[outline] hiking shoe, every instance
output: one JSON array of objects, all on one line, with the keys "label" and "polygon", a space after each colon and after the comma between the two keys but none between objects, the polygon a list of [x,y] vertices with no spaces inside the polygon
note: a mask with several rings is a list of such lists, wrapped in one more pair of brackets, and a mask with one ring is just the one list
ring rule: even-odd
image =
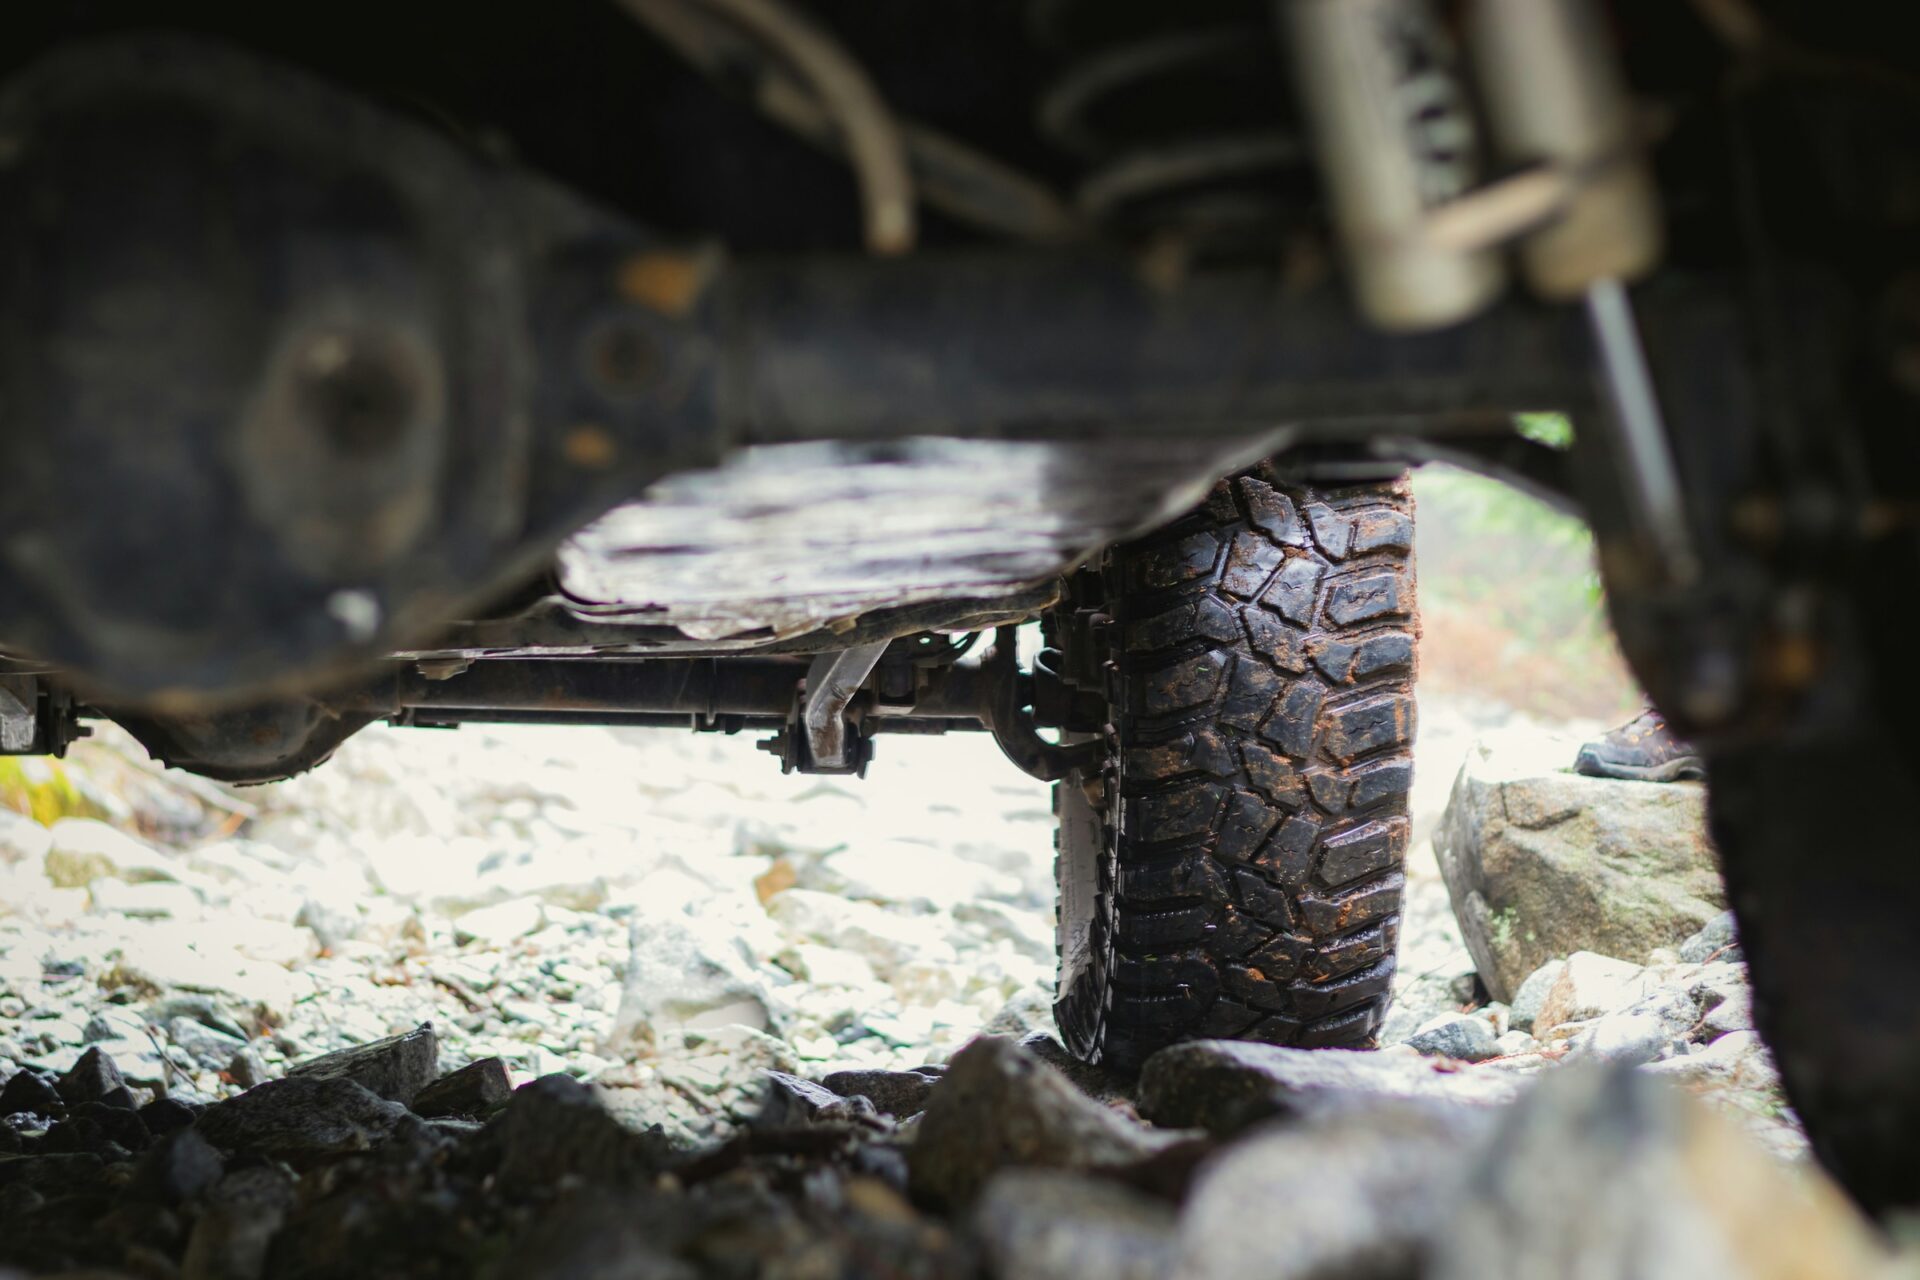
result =
[{"label": "hiking shoe", "polygon": [[1705,778],[1704,761],[1692,748],[1673,735],[1660,713],[1650,708],[1635,719],[1581,748],[1574,764],[1575,771],[1581,775],[1626,780],[1665,782]]}]

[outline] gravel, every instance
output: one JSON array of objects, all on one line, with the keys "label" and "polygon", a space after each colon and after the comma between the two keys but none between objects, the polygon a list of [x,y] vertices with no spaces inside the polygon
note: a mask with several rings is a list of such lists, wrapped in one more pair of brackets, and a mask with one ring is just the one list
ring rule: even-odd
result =
[{"label": "gravel", "polygon": [[[66,775],[105,821],[66,818],[50,828],[0,812],[0,1111],[99,1052],[116,1064],[131,1104],[200,1108],[285,1077],[294,1065],[432,1028],[431,1054],[415,1045],[396,1077],[344,1076],[402,1104],[434,1080],[481,1062],[454,1101],[422,1101],[422,1111],[466,1119],[497,1106],[508,1087],[558,1075],[592,1087],[611,1112],[667,1150],[694,1151],[736,1132],[760,1111],[766,1070],[784,1071],[904,1120],[923,1109],[936,1068],[986,1027],[1033,1042],[1093,1097],[1119,1102],[1126,1089],[1078,1070],[1045,1041],[1051,1032],[1052,822],[1047,788],[1018,774],[980,737],[885,742],[867,779],[785,777],[746,740],[644,731],[524,728],[431,733],[375,727],[349,741],[322,770],[285,784],[241,790],[171,786],[116,732],[76,748]],[[1779,1154],[1799,1159],[1805,1148],[1752,1023],[1744,969],[1725,921],[1660,956],[1600,957],[1632,1000],[1586,995],[1581,1018],[1536,1025],[1563,971],[1524,981],[1511,1012],[1485,1005],[1427,841],[1410,851],[1396,1001],[1382,1043],[1486,1062],[1460,1069],[1502,1097],[1511,1080],[1573,1057],[1631,1059],[1720,1101]],[[1424,701],[1414,829],[1432,831],[1460,756],[1482,734],[1562,760],[1589,726],[1542,728],[1491,705]],[[1648,1030],[1632,1004],[1665,992],[1658,1034],[1621,1051],[1621,1028]]]}]

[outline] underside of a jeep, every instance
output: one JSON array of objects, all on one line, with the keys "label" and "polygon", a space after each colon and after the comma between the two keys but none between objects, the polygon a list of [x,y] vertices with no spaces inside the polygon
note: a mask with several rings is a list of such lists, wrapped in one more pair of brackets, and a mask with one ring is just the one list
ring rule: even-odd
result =
[{"label": "underside of a jeep", "polygon": [[[0,752],[58,754],[96,718],[120,722],[164,763],[235,783],[305,771],[370,722],[611,724],[759,734],[784,769],[858,774],[884,735],[982,731],[1056,791],[1061,867],[1059,1027],[1074,1052],[1125,1070],[1165,1042],[1204,1035],[1359,1048],[1378,1030],[1394,968],[1417,634],[1407,467],[1442,460],[1504,479],[1590,523],[1620,644],[1654,702],[1707,756],[1714,829],[1770,1041],[1819,1154],[1871,1209],[1920,1201],[1919,866],[1907,802],[1920,778],[1908,619],[1920,529],[1920,59],[1898,5],[1866,0],[1195,0],[986,0],[938,5],[782,0],[569,0],[543,5],[93,3],[14,12],[0,56]],[[1564,415],[1570,446],[1519,429],[1529,414]]]}]

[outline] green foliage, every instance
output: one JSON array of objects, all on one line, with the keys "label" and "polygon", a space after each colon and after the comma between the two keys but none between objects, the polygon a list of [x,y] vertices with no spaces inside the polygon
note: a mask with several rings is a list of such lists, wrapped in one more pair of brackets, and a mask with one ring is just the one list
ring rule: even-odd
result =
[{"label": "green foliage", "polygon": [[99,807],[88,799],[64,763],[53,758],[0,756],[0,806],[26,814],[44,825],[50,825],[60,818],[70,816],[101,817]]},{"label": "green foliage", "polygon": [[1486,553],[1477,571],[1468,560],[1467,582],[1477,596],[1496,584],[1491,579],[1510,579],[1516,559],[1529,565],[1551,565],[1564,570],[1535,584],[1546,596],[1532,600],[1552,618],[1567,619],[1596,612],[1603,606],[1603,592],[1594,559],[1591,533],[1582,521],[1559,512],[1501,482],[1459,471],[1434,469],[1420,474],[1418,488],[1422,520],[1450,520]]},{"label": "green foliage", "polygon": [[[1428,466],[1414,473],[1421,604],[1428,636],[1422,656],[1429,674],[1541,715],[1610,717],[1634,704],[1639,694],[1619,657],[1605,609],[1590,530],[1579,520],[1561,513],[1503,483],[1448,467]],[[1544,433],[1544,442],[1562,448],[1571,437],[1563,418],[1534,414],[1527,429]]]},{"label": "green foliage", "polygon": [[1569,449],[1573,441],[1573,430],[1571,422],[1565,415],[1554,413],[1524,413],[1515,416],[1515,427],[1519,434],[1526,438],[1559,450]]}]

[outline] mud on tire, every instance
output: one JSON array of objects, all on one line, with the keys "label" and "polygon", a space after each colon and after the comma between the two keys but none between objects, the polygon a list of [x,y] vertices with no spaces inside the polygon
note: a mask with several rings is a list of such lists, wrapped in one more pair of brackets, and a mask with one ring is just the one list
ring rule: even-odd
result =
[{"label": "mud on tire", "polygon": [[1384,1018],[1394,971],[1408,822],[1417,626],[1410,494],[1404,480],[1315,490],[1287,484],[1265,466],[1217,484],[1201,508],[1163,530],[1109,552],[1099,567],[1098,602],[1051,622],[1056,642],[1083,648],[1067,666],[1098,671],[1111,709],[1100,777],[1074,775],[1057,785],[1060,974],[1055,1021],[1073,1053],[1127,1071],[1164,1044],[1195,1037],[1247,1038],[1294,1046],[1369,1045]]}]

